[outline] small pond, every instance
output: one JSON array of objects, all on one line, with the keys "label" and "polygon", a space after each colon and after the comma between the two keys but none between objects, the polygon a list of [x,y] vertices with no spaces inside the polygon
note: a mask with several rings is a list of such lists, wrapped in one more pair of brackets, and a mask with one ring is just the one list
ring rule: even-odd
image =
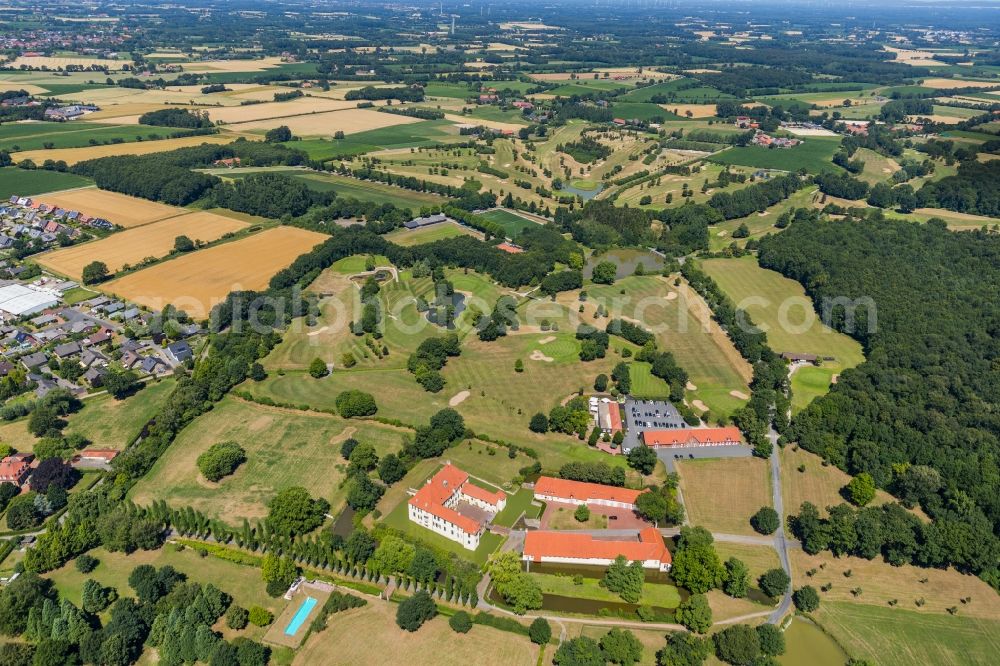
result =
[{"label": "small pond", "polygon": [[332,530],[333,534],[339,535],[345,539],[350,536],[354,529],[353,520],[356,511],[349,506],[346,506],[336,519]]},{"label": "small pond", "polygon": [[843,666],[849,657],[833,639],[812,622],[796,616],[784,633],[786,644],[786,653],[776,659],[781,665],[796,666],[800,664],[808,664],[812,666]]},{"label": "small pond", "polygon": [[573,195],[578,196],[585,201],[592,199],[600,193],[605,188],[604,183],[597,183],[595,188],[591,189],[582,189],[566,184],[563,185],[562,189],[558,190],[557,194],[567,193]]},{"label": "small pond", "polygon": [[591,279],[594,268],[597,264],[605,261],[613,263],[617,266],[616,276],[617,280],[633,274],[638,264],[642,264],[647,274],[651,274],[660,272],[665,264],[664,258],[648,250],[644,250],[623,248],[610,250],[606,252],[591,255],[584,267],[583,272],[585,279]]}]

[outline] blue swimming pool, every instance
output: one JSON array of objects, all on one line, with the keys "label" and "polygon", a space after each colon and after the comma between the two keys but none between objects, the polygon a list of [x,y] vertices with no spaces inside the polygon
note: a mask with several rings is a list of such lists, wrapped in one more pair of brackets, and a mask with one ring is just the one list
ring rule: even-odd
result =
[{"label": "blue swimming pool", "polygon": [[317,603],[316,599],[308,596],[303,602],[285,629],[284,634],[290,636],[294,636],[297,632]]}]

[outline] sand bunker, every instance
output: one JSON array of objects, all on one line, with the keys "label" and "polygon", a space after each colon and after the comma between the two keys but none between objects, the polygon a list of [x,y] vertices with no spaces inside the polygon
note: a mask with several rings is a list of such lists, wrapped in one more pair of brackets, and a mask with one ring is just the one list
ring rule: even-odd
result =
[{"label": "sand bunker", "polygon": [[839,374],[836,374],[831,377],[831,384],[837,384],[839,378]]},{"label": "sand bunker", "polygon": [[543,338],[539,340],[539,344],[546,344],[555,340],[557,336],[551,336],[551,335]]},{"label": "sand bunker", "polygon": [[330,328],[327,326],[326,326],[321,327],[321,328],[311,332],[307,333],[307,336],[311,337],[322,334],[324,332],[328,330]]},{"label": "sand bunker", "polygon": [[545,355],[541,350],[532,350],[531,356],[530,354],[529,358],[535,361],[552,362],[554,359]]},{"label": "sand bunker", "polygon": [[697,390],[697,386],[691,382],[689,380],[686,384],[686,390],[691,391],[695,391]]},{"label": "sand bunker", "polygon": [[691,404],[697,409],[703,412],[709,411],[707,405],[700,400],[693,400]]},{"label": "sand bunker", "polygon": [[454,396],[449,400],[449,406],[454,407],[458,405],[467,399],[470,395],[470,391],[465,390],[460,392]]},{"label": "sand bunker", "polygon": [[675,292],[671,291],[666,294],[665,298],[669,301],[675,300],[678,296],[677,292]]},{"label": "sand bunker", "polygon": [[738,399],[743,400],[747,400],[750,398],[746,394],[740,391],[732,390],[734,391],[730,391],[729,395]]}]

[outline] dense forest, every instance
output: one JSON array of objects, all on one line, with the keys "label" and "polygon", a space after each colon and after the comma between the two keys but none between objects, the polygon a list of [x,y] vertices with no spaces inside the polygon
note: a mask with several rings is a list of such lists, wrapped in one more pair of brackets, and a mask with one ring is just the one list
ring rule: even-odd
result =
[{"label": "dense forest", "polygon": [[[830,313],[830,324],[864,344],[867,362],[843,373],[828,395],[818,399],[796,416],[787,437],[852,474],[866,472],[909,504],[919,504],[938,523],[949,526],[964,543],[975,543],[980,555],[955,561],[1000,587],[998,530],[1000,526],[1000,313],[1000,237],[980,232],[952,233],[940,221],[919,225],[898,220],[795,222],[783,233],[760,241],[760,263],[802,283],[821,314]],[[859,303],[860,307],[846,308],[844,298]]]},{"label": "dense forest", "polygon": [[996,217],[1000,217],[1000,162],[995,161],[979,162],[972,159],[960,163],[957,175],[944,177],[939,180],[927,182],[916,194],[919,206],[939,207],[960,212]]}]

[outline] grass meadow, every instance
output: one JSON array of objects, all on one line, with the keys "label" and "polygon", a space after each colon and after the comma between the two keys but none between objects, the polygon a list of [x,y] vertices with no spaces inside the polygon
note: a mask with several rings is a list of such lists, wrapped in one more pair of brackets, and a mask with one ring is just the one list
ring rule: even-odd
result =
[{"label": "grass meadow", "polygon": [[689,524],[704,527],[710,531],[735,534],[756,534],[748,521],[762,506],[772,506],[769,463],[765,460],[754,457],[747,458],[701,459],[677,461],[677,466]]},{"label": "grass meadow", "polygon": [[833,357],[834,361],[823,361],[819,367],[806,366],[797,370],[792,377],[793,411],[802,410],[812,399],[827,392],[835,376],[844,370],[860,364],[864,359],[860,343],[845,335],[831,329],[823,324],[801,285],[773,271],[761,268],[753,256],[734,259],[711,259],[703,262],[703,267],[737,306],[746,310],[754,324],[766,330],[769,345],[776,352],[812,353],[824,357]]},{"label": "grass meadow", "polygon": [[813,174],[825,171],[840,171],[840,168],[832,163],[832,158],[839,148],[840,137],[806,137],[802,144],[789,148],[767,148],[759,146],[734,147],[713,155],[709,159],[717,163],[787,171],[793,172],[803,168]]},{"label": "grass meadow", "polygon": [[69,173],[41,170],[23,170],[16,167],[5,167],[0,169],[0,199],[7,200],[11,195],[29,196],[59,190],[90,186],[94,183],[89,178]]},{"label": "grass meadow", "polygon": [[537,225],[539,223],[513,212],[502,209],[494,209],[481,216],[504,227],[507,236],[515,240],[524,229]]},{"label": "grass meadow", "polygon": [[[350,421],[326,414],[269,407],[227,397],[183,432],[132,492],[132,499],[143,506],[161,498],[173,506],[189,506],[236,526],[244,517],[253,520],[267,516],[266,504],[279,490],[292,486],[303,486],[314,496],[326,498],[336,511],[344,500],[344,492],[338,485],[345,475],[346,463],[340,458],[339,445],[350,437],[373,444],[380,456],[400,450],[404,431],[367,421]],[[196,467],[196,458],[212,445],[224,441],[236,441],[246,450],[247,460],[235,473],[216,483],[207,482]]]}]

